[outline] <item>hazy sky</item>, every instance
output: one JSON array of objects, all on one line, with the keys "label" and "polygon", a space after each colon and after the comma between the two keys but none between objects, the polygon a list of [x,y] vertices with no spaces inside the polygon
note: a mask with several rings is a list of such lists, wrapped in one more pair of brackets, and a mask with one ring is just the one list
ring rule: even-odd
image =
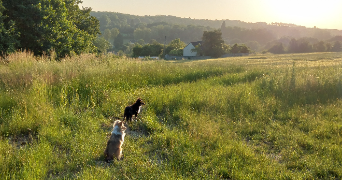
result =
[{"label": "hazy sky", "polygon": [[117,12],[135,15],[171,15],[181,17],[189,17],[199,19],[222,19],[239,20],[247,22],[268,22],[266,23],[276,22],[291,23],[308,27],[316,26],[319,28],[338,29],[342,30],[342,0],[83,0],[83,4],[80,6],[91,7],[95,11],[106,11]]}]

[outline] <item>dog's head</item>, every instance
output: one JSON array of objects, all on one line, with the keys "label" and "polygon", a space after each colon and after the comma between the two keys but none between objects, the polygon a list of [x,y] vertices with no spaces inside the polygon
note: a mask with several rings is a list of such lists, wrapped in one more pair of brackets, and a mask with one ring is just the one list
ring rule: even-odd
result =
[{"label": "dog's head", "polygon": [[143,99],[139,98],[136,100],[136,104],[140,105],[138,106],[145,105],[145,103],[141,100]]},{"label": "dog's head", "polygon": [[123,132],[127,129],[126,128],[123,121],[120,120],[116,120],[113,125],[114,130],[113,131]]}]

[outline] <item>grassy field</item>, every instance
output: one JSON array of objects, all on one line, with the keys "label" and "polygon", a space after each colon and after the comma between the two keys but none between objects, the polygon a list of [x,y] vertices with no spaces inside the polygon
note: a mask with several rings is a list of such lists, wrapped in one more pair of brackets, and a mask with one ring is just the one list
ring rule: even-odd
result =
[{"label": "grassy field", "polygon": [[[17,53],[0,62],[0,179],[342,179],[342,80],[342,53],[287,54],[283,55],[258,55],[194,61],[148,61],[132,59],[118,59],[110,56],[96,57],[92,55],[85,55],[66,59],[60,62],[50,61],[46,58],[35,59],[30,53]],[[123,147],[124,159],[110,164],[105,163],[103,154],[114,120],[123,116],[124,107],[134,102],[140,96],[146,103],[137,121],[130,124]]]}]

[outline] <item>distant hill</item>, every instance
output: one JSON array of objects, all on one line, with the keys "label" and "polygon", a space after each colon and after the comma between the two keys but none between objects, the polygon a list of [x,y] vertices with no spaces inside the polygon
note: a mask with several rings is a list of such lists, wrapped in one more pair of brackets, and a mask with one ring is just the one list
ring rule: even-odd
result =
[{"label": "distant hill", "polygon": [[103,33],[107,29],[111,30],[111,29],[116,28],[124,35],[126,42],[142,40],[147,43],[153,39],[154,39],[161,43],[167,42],[167,43],[174,39],[178,38],[187,43],[200,40],[204,30],[211,30],[221,28],[224,41],[229,44],[238,43],[253,44],[256,46],[263,46],[270,42],[277,40],[284,37],[293,38],[299,38],[308,37],[326,41],[337,36],[342,36],[342,30],[310,28],[293,24],[279,23],[274,23],[268,24],[264,22],[249,23],[238,20],[215,20],[199,19],[183,18],[169,15],[147,16],[141,16],[112,12],[97,12],[93,11],[90,15],[97,17],[100,21],[100,28]]}]

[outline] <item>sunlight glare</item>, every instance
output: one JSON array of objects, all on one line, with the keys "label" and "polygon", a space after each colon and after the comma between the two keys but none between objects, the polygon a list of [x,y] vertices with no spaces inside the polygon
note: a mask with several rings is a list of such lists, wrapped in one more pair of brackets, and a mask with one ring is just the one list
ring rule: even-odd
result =
[{"label": "sunlight glare", "polygon": [[290,0],[284,1],[282,0],[278,1],[272,0],[268,0],[268,7],[271,11],[271,15],[272,15],[274,19],[278,19],[284,22],[298,24],[310,24],[311,26],[315,26],[315,24],[330,23],[335,23],[339,21],[337,16],[334,20],[330,17],[334,17],[334,13],[337,9],[342,7],[342,0],[330,0],[324,1],[318,0],[320,1],[314,0]]}]

